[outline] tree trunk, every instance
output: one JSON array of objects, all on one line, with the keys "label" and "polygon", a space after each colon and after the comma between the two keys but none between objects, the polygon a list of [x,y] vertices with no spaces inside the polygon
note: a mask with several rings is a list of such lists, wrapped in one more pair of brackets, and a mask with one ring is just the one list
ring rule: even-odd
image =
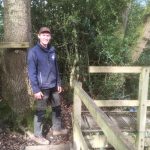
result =
[{"label": "tree trunk", "polygon": [[131,9],[131,3],[132,5],[131,1],[130,1],[125,9],[122,14],[123,26],[124,30],[123,28],[124,32],[124,37],[125,37],[127,30],[128,20]]},{"label": "tree trunk", "polygon": [[[10,106],[13,110],[15,112],[18,114],[23,115],[27,112],[30,107],[30,101],[31,97],[29,95],[29,87],[27,75],[26,62],[26,57],[27,49],[23,49],[21,48],[15,49],[11,48],[9,49],[5,49],[3,54],[2,65],[2,95],[3,99],[7,101]],[[23,42],[27,42],[31,41],[31,25],[30,10],[30,6],[31,0],[5,0],[4,3],[4,36],[5,42],[17,42],[15,43]]]},{"label": "tree trunk", "polygon": [[29,18],[30,12],[29,1],[31,0],[5,0],[4,3],[4,36],[6,43],[7,41],[12,42],[25,42],[29,41],[29,29],[30,31],[29,22]]}]

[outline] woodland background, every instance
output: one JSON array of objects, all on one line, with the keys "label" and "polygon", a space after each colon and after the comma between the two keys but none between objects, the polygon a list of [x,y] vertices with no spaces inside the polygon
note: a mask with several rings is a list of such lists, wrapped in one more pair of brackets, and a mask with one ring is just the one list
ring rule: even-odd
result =
[{"label": "woodland background", "polygon": [[[23,1],[29,3],[31,11],[28,20],[31,18],[31,37],[29,42],[33,45],[37,42],[37,32],[41,26],[47,26],[51,28],[53,37],[52,44],[56,47],[60,72],[64,89],[63,97],[68,103],[72,103],[72,80],[76,79],[82,82],[84,88],[92,98],[97,99],[137,99],[138,93],[138,75],[128,75],[119,74],[121,75],[97,74],[92,75],[88,73],[88,66],[149,66],[150,62],[150,49],[149,45],[150,39],[150,0],[33,0]],[[23,122],[22,116],[26,116],[26,111],[22,114],[18,113],[19,107],[17,110],[18,105],[12,105],[12,102],[9,102],[14,98],[10,94],[8,99],[3,96],[3,91],[5,91],[4,95],[8,95],[7,87],[4,90],[4,79],[2,74],[3,70],[3,64],[2,59],[4,55],[4,50],[0,49],[0,78],[1,76],[0,85],[0,95],[1,100],[0,109],[0,120],[8,122],[15,127],[19,124]],[[4,15],[6,11],[4,11],[4,2],[0,0],[0,41],[7,41],[9,38],[4,38],[5,34],[4,31],[6,27],[9,32],[9,28],[4,22]],[[26,107],[32,110],[32,105],[29,106],[24,104],[20,107]],[[17,5],[23,10],[22,6]],[[14,121],[17,115],[18,119]],[[25,54],[27,54],[26,50]]]}]

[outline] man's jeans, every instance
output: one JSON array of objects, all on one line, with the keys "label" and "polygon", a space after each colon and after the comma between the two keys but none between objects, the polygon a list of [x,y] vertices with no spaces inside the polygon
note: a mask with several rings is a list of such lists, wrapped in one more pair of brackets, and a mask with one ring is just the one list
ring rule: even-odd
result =
[{"label": "man's jeans", "polygon": [[51,88],[53,89],[46,89],[42,90],[43,95],[44,95],[42,100],[36,100],[36,105],[35,103],[36,111],[36,112],[34,116],[34,135],[37,136],[42,136],[42,127],[44,118],[48,104],[50,101],[52,108],[52,129],[55,130],[60,130],[61,128],[61,115],[60,98],[59,93],[57,92],[55,88]]}]

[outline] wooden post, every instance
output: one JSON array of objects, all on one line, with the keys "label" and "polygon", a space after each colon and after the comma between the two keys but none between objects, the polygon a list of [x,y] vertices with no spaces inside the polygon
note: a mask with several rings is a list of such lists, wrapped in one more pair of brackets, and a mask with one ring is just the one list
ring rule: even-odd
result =
[{"label": "wooden post", "polygon": [[141,74],[140,73],[139,86],[139,93],[138,97],[139,101],[139,106],[137,114],[137,130],[138,130],[136,142],[137,150],[144,150],[144,143],[145,133],[146,119],[147,105],[148,93],[149,77],[149,68],[143,68]]},{"label": "wooden post", "polygon": [[31,40],[31,17],[30,12],[31,0],[23,1],[25,0],[20,0],[16,2],[15,0],[5,0],[4,2],[3,0],[4,8],[4,17],[3,15],[4,23],[4,40],[0,45],[0,52],[3,48],[2,54],[3,52],[2,63],[2,73],[1,71],[2,79],[2,96],[15,114],[17,114],[21,120],[25,117],[26,120],[28,116],[29,111],[30,112],[33,100],[31,96],[29,95],[31,90],[29,85],[27,71],[27,65],[26,61],[27,53],[27,49]]},{"label": "wooden post", "polygon": [[[74,102],[73,109],[73,146],[74,150],[80,150],[81,146],[78,136],[78,132],[76,127],[76,123],[78,124],[81,129],[81,101],[79,97],[75,91],[74,89],[74,96],[73,101]],[[76,84],[75,82],[74,87],[75,89]]]},{"label": "wooden post", "polygon": [[117,150],[137,150],[134,144],[133,144],[124,136],[119,128],[114,124],[113,123],[108,117],[101,109],[97,107],[93,100],[88,95],[79,85],[76,85],[75,87],[75,91],[82,100],[86,107],[89,111],[93,118],[97,123],[97,124],[102,130],[106,136],[110,144]]}]

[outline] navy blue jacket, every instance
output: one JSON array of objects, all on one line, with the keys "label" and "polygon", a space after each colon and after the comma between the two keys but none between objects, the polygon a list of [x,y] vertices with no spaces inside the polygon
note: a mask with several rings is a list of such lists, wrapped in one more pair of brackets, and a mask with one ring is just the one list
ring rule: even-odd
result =
[{"label": "navy blue jacket", "polygon": [[55,48],[49,45],[48,44],[48,48],[46,48],[42,47],[38,42],[33,48],[29,49],[27,58],[28,70],[28,74],[33,92],[34,93],[40,92],[42,88],[43,89],[47,89],[52,88],[58,86],[60,86],[60,80],[58,68],[56,58]]}]

